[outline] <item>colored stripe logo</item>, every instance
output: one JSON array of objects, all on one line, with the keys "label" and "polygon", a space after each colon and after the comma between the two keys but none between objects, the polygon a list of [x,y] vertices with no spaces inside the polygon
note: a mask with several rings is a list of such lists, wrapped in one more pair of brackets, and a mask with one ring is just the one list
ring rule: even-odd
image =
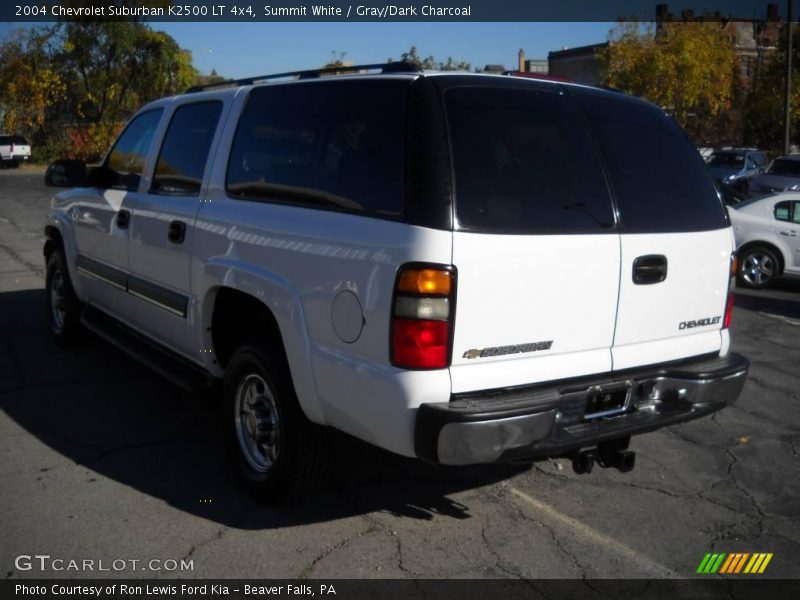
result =
[{"label": "colored stripe logo", "polygon": [[765,572],[767,566],[773,557],[773,553],[706,553],[696,571],[699,574],[760,574]]}]

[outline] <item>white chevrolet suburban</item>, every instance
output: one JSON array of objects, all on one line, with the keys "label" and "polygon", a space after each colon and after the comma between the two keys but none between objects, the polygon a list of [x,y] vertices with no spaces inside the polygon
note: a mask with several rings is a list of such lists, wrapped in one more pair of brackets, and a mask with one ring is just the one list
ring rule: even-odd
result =
[{"label": "white chevrolet suburban", "polygon": [[502,76],[418,72],[401,62],[370,75],[377,66],[353,67],[349,75],[306,72],[232,81],[149,103],[132,118],[99,166],[64,160],[53,163],[45,175],[48,185],[72,188],[55,196],[46,226],[47,316],[55,340],[65,344],[88,328],[185,387],[220,389],[228,441],[239,473],[251,488],[267,500],[316,485],[325,471],[327,427],[337,429],[392,452],[449,465],[519,461],[554,455],[572,456],[577,471],[588,472],[594,464],[626,470],[633,468],[630,436],[711,413],[738,398],[748,370],[748,360],[729,351],[734,244],[728,217],[702,159],[677,125],[657,107],[619,93],[575,85]]},{"label": "white chevrolet suburban", "polygon": [[27,162],[31,156],[31,150],[29,142],[22,136],[18,135],[0,134],[0,166],[17,167],[22,162]]}]

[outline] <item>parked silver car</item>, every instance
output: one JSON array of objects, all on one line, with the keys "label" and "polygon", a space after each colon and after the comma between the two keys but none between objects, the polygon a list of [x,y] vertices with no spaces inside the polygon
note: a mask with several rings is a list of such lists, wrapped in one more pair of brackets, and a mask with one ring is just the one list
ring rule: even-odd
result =
[{"label": "parked silver car", "polygon": [[766,194],[777,193],[787,191],[800,191],[800,154],[794,154],[776,158],[762,174],[757,176],[752,180],[749,191],[754,194]]},{"label": "parked silver car", "polygon": [[766,158],[762,152],[756,149],[742,148],[726,148],[715,150],[708,160],[709,169],[716,180],[720,182],[746,191],[752,178],[762,173],[766,164]]}]

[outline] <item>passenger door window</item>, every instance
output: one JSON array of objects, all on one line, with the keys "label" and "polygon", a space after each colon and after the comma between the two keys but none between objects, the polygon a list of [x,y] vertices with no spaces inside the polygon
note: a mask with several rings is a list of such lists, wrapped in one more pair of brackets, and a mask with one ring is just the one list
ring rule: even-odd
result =
[{"label": "passenger door window", "polygon": [[101,187],[133,191],[137,190],[154,135],[162,113],[161,108],[140,114],[130,122],[115,144],[104,166],[96,176],[100,179],[94,183]]},{"label": "passenger door window", "polygon": [[223,103],[216,101],[183,105],[175,110],[165,136],[156,165],[150,192],[156,194],[190,196],[199,195],[211,145],[219,120]]}]

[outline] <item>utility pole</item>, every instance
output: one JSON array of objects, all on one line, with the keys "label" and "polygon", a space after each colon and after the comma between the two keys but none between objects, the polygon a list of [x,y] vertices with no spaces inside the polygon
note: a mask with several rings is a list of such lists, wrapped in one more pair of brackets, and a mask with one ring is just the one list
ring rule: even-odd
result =
[{"label": "utility pole", "polygon": [[784,105],[785,111],[784,134],[784,154],[789,154],[790,140],[791,106],[792,74],[792,47],[793,43],[792,26],[792,0],[788,0],[787,9],[787,35],[788,37],[786,49],[786,75],[785,100]]}]

